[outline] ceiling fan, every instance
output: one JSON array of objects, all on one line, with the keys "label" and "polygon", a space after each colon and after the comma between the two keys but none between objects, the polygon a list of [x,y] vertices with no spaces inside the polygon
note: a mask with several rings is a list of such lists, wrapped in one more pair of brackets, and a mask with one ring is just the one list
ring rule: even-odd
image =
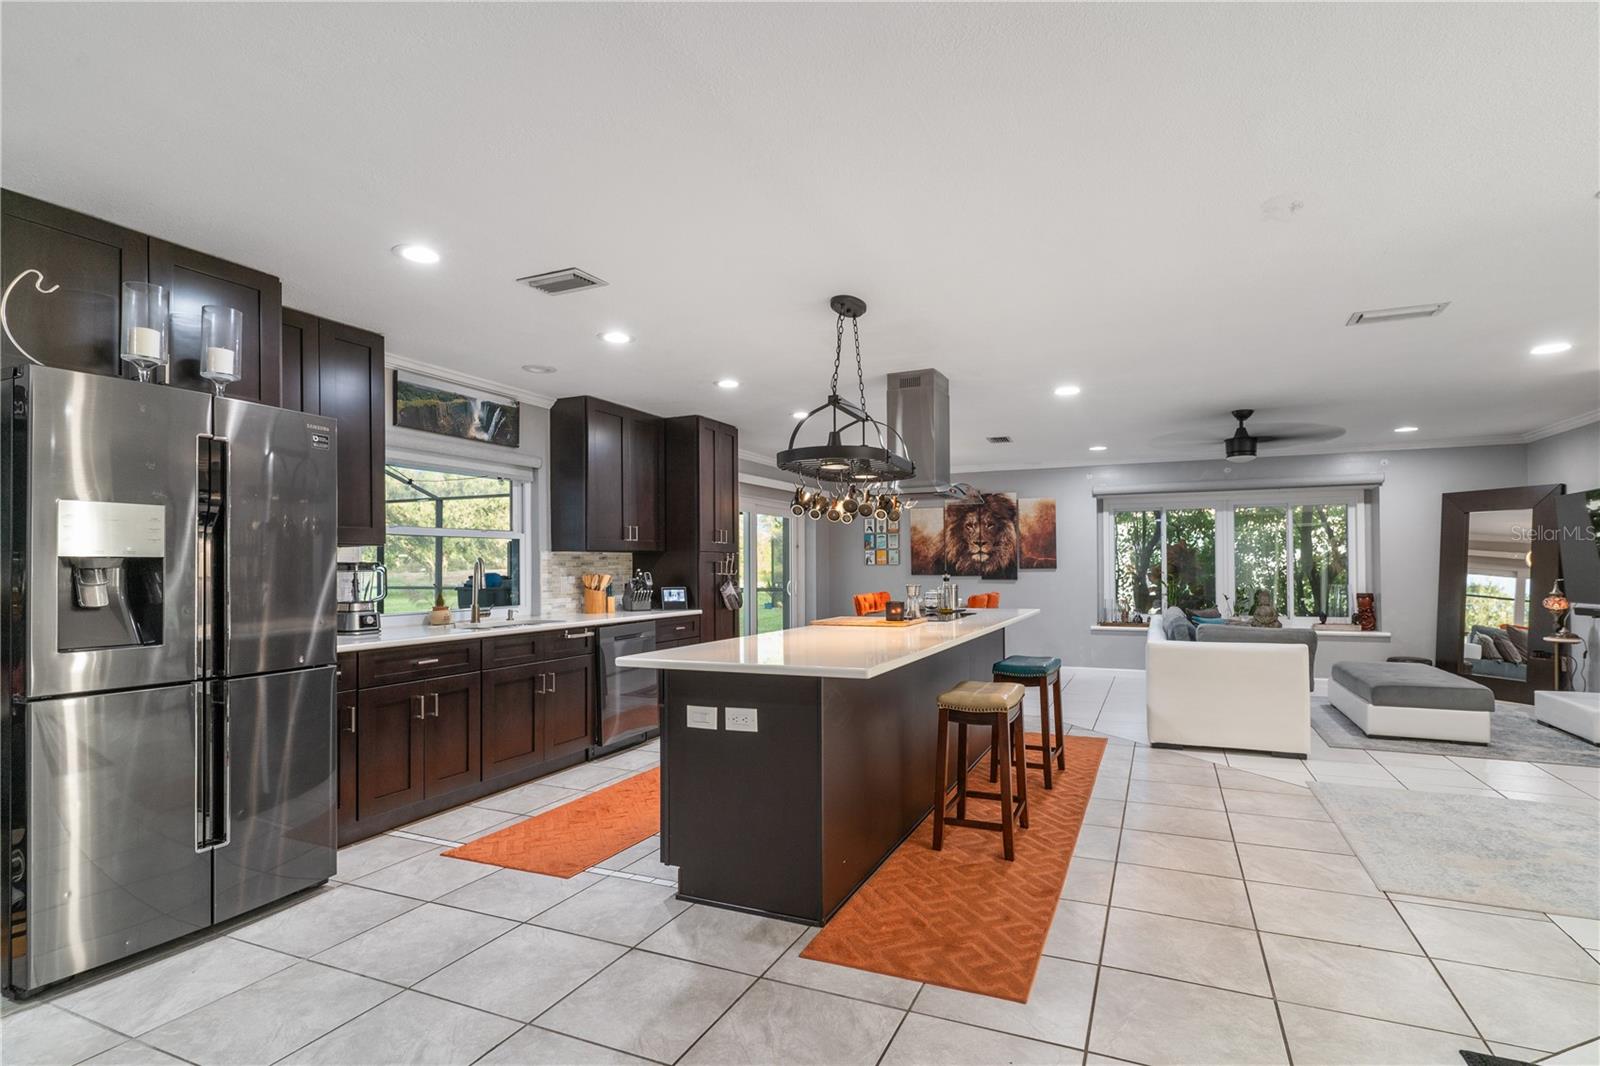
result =
[{"label": "ceiling fan", "polygon": [[1235,409],[1230,414],[1239,423],[1234,433],[1223,441],[1225,458],[1234,462],[1248,462],[1256,459],[1258,445],[1279,442],[1307,442],[1331,440],[1343,435],[1343,428],[1307,423],[1276,424],[1258,427],[1257,432],[1251,432],[1244,423],[1255,414],[1254,409]]}]

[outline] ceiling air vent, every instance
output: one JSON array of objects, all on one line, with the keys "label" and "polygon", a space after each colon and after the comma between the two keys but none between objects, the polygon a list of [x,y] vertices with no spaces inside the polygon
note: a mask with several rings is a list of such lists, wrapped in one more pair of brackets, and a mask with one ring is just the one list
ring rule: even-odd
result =
[{"label": "ceiling air vent", "polygon": [[986,438],[987,442],[991,444],[1008,444],[1013,442],[1012,437],[1004,435],[999,436],[990,436]]},{"label": "ceiling air vent", "polygon": [[1347,320],[1347,326],[1432,317],[1439,315],[1449,306],[1449,301],[1436,303],[1354,312]]},{"label": "ceiling air vent", "polygon": [[545,294],[558,295],[606,285],[608,283],[589,272],[576,268],[567,269],[518,278],[519,283],[525,284]]}]

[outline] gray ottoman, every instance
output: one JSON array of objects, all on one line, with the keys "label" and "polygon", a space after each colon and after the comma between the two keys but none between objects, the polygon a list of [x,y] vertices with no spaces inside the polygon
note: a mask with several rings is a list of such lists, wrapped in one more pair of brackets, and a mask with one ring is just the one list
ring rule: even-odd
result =
[{"label": "gray ottoman", "polygon": [[1328,690],[1333,705],[1368,736],[1434,740],[1486,744],[1490,742],[1490,718],[1494,708],[1494,695],[1486,686],[1433,667],[1411,663],[1377,662],[1343,662],[1333,665]]}]

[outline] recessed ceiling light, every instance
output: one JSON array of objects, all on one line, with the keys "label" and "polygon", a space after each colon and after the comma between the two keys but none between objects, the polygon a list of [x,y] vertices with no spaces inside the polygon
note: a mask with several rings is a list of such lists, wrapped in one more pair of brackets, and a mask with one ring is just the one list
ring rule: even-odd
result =
[{"label": "recessed ceiling light", "polygon": [[392,250],[395,254],[408,261],[419,264],[428,265],[439,263],[441,257],[437,251],[425,245],[410,243],[405,243],[395,246]]},{"label": "recessed ceiling light", "polygon": [[600,339],[610,344],[617,345],[624,345],[630,343],[633,339],[632,335],[622,330],[608,330],[599,334]]},{"label": "recessed ceiling light", "polygon": [[1095,445],[1091,445],[1088,450],[1092,452],[1102,452],[1107,450],[1107,446],[1102,444]]},{"label": "recessed ceiling light", "polygon": [[1072,384],[1066,384],[1055,387],[1053,394],[1059,397],[1070,397],[1079,395],[1082,391],[1080,386]]},{"label": "recessed ceiling light", "polygon": [[541,364],[526,364],[520,368],[528,373],[542,375],[556,373],[557,367]]},{"label": "recessed ceiling light", "polygon": [[1419,428],[1418,426],[1410,425],[1404,425],[1395,428],[1393,432],[1402,434],[1418,432]]},{"label": "recessed ceiling light", "polygon": [[796,420],[803,420],[809,416],[809,412],[802,410],[797,410],[792,412],[792,417]]},{"label": "recessed ceiling light", "polygon": [[1553,342],[1542,343],[1530,349],[1530,355],[1537,356],[1544,356],[1561,354],[1571,350],[1573,346],[1571,342],[1563,341],[1551,341]]},{"label": "recessed ceiling light", "polygon": [[739,381],[732,378],[725,378],[717,381],[716,383],[719,388],[726,389],[735,389],[739,387]]}]

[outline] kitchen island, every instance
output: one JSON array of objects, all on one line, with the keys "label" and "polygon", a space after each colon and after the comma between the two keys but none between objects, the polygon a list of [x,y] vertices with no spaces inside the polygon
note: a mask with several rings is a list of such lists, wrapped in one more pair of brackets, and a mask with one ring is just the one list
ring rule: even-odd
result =
[{"label": "kitchen island", "polygon": [[1005,656],[1005,629],[1038,613],[1035,609],[979,610],[954,621],[929,621],[903,628],[817,625],[618,658],[619,665],[663,671],[661,860],[679,868],[679,898],[816,924],[825,922],[932,809],[938,694],[963,680],[989,681],[993,663]]}]

